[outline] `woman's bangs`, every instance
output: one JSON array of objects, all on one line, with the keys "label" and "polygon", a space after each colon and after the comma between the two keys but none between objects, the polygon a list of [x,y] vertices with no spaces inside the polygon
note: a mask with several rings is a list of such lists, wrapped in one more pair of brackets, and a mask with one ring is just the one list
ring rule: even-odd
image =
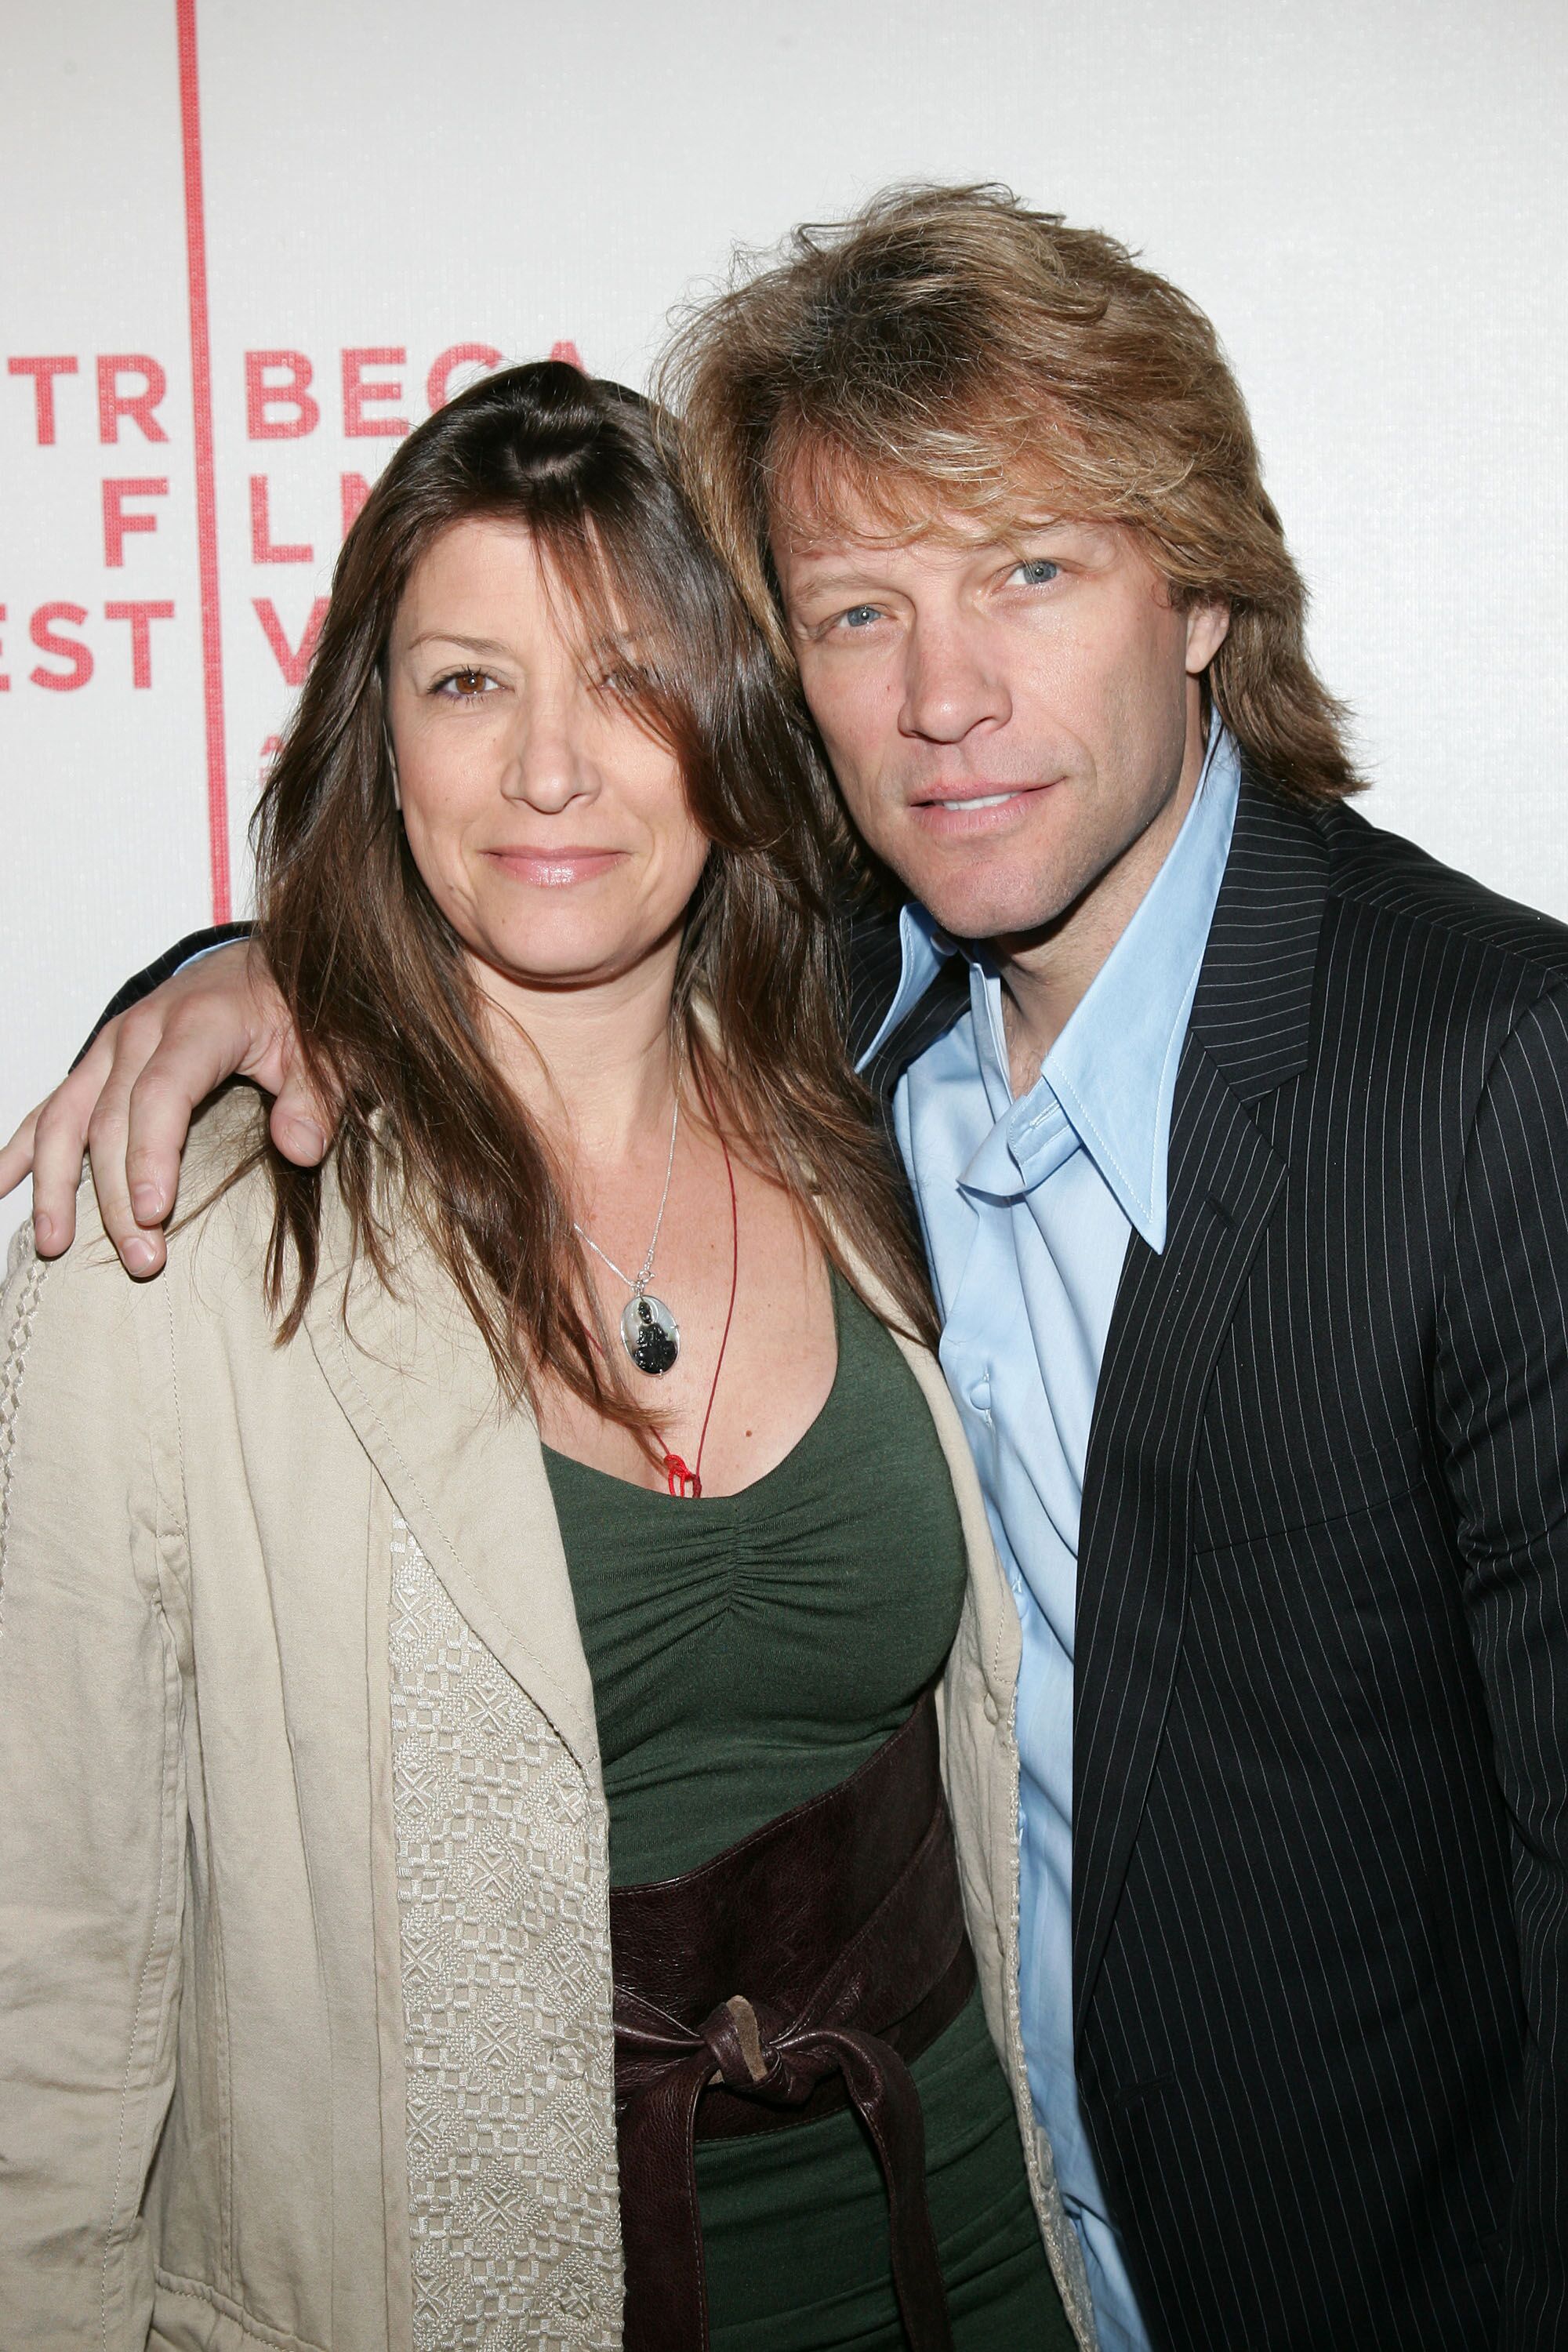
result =
[{"label": "woman's bangs", "polygon": [[683,582],[672,575],[638,531],[580,512],[532,526],[548,596],[586,680],[595,689],[612,697],[668,749],[684,758],[689,751],[698,721],[689,682],[704,678],[712,658],[689,620],[680,625]]}]

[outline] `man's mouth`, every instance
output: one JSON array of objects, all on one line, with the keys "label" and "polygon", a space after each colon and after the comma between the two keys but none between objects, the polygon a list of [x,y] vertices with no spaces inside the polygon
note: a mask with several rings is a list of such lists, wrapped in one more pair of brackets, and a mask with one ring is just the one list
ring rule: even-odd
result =
[{"label": "man's mouth", "polygon": [[922,803],[948,810],[968,809],[978,810],[1000,806],[1016,796],[1022,788],[1011,788],[1005,791],[985,795],[935,796]]},{"label": "man's mouth", "polygon": [[910,814],[926,828],[960,839],[983,833],[990,826],[1009,826],[1044,793],[1050,789],[1054,778],[999,786],[986,779],[929,789],[909,803]]}]

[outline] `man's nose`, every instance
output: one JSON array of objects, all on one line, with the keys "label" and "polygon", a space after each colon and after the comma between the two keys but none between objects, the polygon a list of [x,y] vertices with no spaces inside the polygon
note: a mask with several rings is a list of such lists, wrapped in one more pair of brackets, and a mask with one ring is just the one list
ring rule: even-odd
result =
[{"label": "man's nose", "polygon": [[905,668],[904,697],[900,717],[900,729],[905,734],[943,743],[960,742],[977,727],[1005,723],[1010,713],[1010,698],[1005,680],[972,634],[960,625],[949,623],[917,625],[910,635]]}]

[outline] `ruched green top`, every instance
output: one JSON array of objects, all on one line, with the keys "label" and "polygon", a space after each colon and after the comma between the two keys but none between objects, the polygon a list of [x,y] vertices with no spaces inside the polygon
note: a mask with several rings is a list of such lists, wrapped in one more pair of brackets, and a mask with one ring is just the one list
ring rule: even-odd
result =
[{"label": "ruched green top", "polygon": [[[612,1883],[625,1885],[681,1874],[795,1804],[840,1782],[897,1729],[941,1668],[957,1627],[966,1573],[958,1513],[942,1450],[919,1386],[889,1334],[835,1276],[838,1370],[823,1411],[782,1464],[735,1496],[675,1501],[545,1449],[595,1696],[609,1814]],[[698,2145],[697,2168],[714,2352],[900,2352],[905,2341],[889,2283],[884,2183],[862,2125],[848,2109],[794,2129]],[[976,1997],[913,2066],[925,2119],[929,2193],[959,2352],[1003,2352],[1071,2345],[1033,2217],[1013,2105]]]}]

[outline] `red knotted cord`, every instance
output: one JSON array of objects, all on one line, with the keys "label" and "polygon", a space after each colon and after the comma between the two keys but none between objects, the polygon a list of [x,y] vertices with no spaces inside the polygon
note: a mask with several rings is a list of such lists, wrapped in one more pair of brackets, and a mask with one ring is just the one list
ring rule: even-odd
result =
[{"label": "red knotted cord", "polygon": [[660,1461],[667,1476],[668,1490],[672,1498],[695,1499],[701,1498],[700,1464],[735,1308],[738,1283],[738,1208],[731,1163],[722,1132],[719,1138],[724,1160],[731,1208],[732,1263],[729,1307],[700,1436],[695,1465],[689,1468],[679,1455],[666,1448]]}]

